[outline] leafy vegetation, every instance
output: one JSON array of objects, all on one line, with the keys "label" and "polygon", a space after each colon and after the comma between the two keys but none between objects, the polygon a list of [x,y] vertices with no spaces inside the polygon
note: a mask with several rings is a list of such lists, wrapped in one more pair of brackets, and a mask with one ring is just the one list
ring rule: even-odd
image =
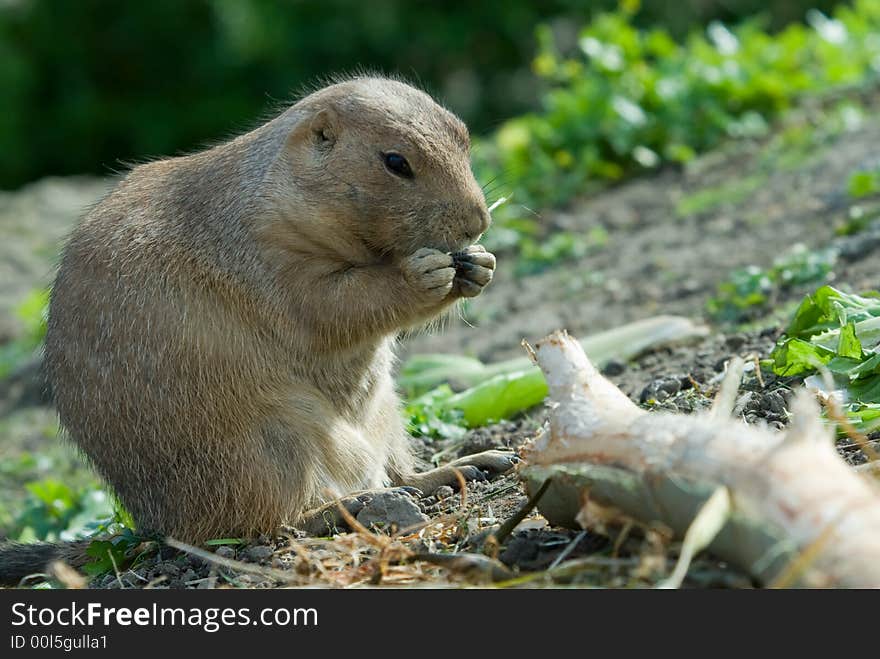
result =
[{"label": "leafy vegetation", "polygon": [[860,198],[875,195],[880,193],[880,169],[859,171],[852,174],[848,182],[848,190],[850,195],[855,198]]},{"label": "leafy vegetation", "polygon": [[[567,231],[557,231],[543,241],[536,237],[526,235],[519,238],[516,245],[518,251],[515,275],[522,276],[537,273],[561,261],[574,258],[578,258],[602,248],[608,242],[608,234],[604,228],[598,226],[593,228],[585,235]],[[528,229],[534,234],[533,228]]]},{"label": "leafy vegetation", "polygon": [[[488,180],[500,171],[519,203],[508,204],[496,212],[498,226],[538,225],[537,220],[524,216],[521,209],[558,204],[634,173],[655,169],[665,163],[682,163],[730,138],[757,137],[767,134],[769,123],[806,94],[825,94],[836,87],[865,84],[877,79],[880,43],[874,36],[880,25],[880,5],[870,0],[858,0],[851,6],[840,6],[831,17],[813,9],[807,14],[808,25],[793,23],[774,35],[763,28],[760,19],[751,19],[732,29],[717,22],[677,43],[664,28],[638,29],[633,19],[639,3],[624,3],[620,10],[599,15],[579,32],[576,47],[564,49],[546,26],[538,31],[539,51],[532,68],[551,87],[544,97],[542,111],[510,119],[489,139],[479,145],[475,167]],[[680,212],[691,212],[748,194],[760,182],[747,178],[723,189],[685,200]],[[529,235],[541,233],[533,227]]]},{"label": "leafy vegetation", "polygon": [[823,286],[803,300],[787,329],[771,354],[772,368],[777,375],[809,375],[825,369],[831,375],[836,387],[843,392],[848,411],[856,420],[863,430],[880,429],[880,293],[875,291],[866,296],[848,294],[829,286]]},{"label": "leafy vegetation", "polygon": [[[83,568],[86,574],[94,576],[122,568],[131,563],[133,550],[143,542],[143,538],[136,534],[132,518],[107,490],[94,481],[76,488],[51,477],[24,483],[26,495],[23,501],[16,504],[14,512],[0,510],[4,536],[20,542],[47,542],[92,539],[87,550],[90,560]],[[45,582],[34,587],[50,587],[51,583]]]},{"label": "leafy vegetation", "polygon": [[38,481],[29,482],[25,485],[28,495],[23,506],[13,519],[11,527],[6,531],[8,536],[24,542],[65,540],[90,536],[108,527],[122,517],[112,499],[105,491],[96,486],[75,489],[55,479],[48,478]]},{"label": "leafy vegetation", "polygon": [[13,340],[6,343],[0,344],[0,379],[7,376],[14,368],[33,355],[41,346],[46,333],[46,324],[49,295],[49,289],[38,289],[31,292],[15,309],[14,313],[23,326],[23,331]]},{"label": "leafy vegetation", "polygon": [[[344,0],[317,2],[286,0],[159,0],[121,3],[110,0],[8,0],[0,4],[0,87],[4,91],[0,127],[0,151],[16,156],[0,160],[0,187],[10,188],[48,174],[106,173],[125,162],[185,151],[249,125],[297,89],[330,74],[367,66],[415,78],[439,95],[479,133],[500,120],[533,108],[541,82],[528,71],[528,58],[534,50],[533,25],[552,20],[556,26],[579,25],[595,11],[613,8],[619,0],[513,0],[503,5],[450,0],[441,4],[388,0],[361,3]],[[693,24],[715,19],[730,20],[764,10],[778,26],[801,18],[808,8],[832,6],[836,0],[733,0],[723,3],[669,3],[662,0],[647,0],[638,18],[644,24],[664,23],[677,35]],[[57,39],[58,25],[77,39]]]},{"label": "leafy vegetation", "polygon": [[84,573],[92,577],[103,574],[124,569],[130,566],[138,558],[132,554],[143,543],[143,538],[133,531],[129,526],[125,526],[109,535],[105,539],[97,538],[91,542],[86,552],[91,560],[83,566]]},{"label": "leafy vegetation", "polygon": [[407,428],[409,433],[417,437],[446,438],[457,438],[463,436],[467,429],[461,411],[450,407],[448,402],[456,394],[446,383],[429,391],[409,402],[405,408],[404,413],[407,420]]},{"label": "leafy vegetation", "polygon": [[702,189],[679,200],[676,207],[677,214],[681,216],[703,213],[727,204],[736,204],[747,198],[765,182],[762,176],[751,176],[731,181],[715,187]]},{"label": "leafy vegetation", "polygon": [[837,259],[837,253],[835,249],[809,250],[804,245],[797,245],[786,255],[777,259],[772,267],[765,269],[753,266],[735,270],[728,279],[718,284],[716,294],[707,301],[707,311],[714,320],[726,323],[739,323],[754,319],[767,313],[771,303],[779,297],[780,292],[794,285],[816,282],[827,277]]},{"label": "leafy vegetation", "polygon": [[732,30],[717,22],[710,25],[705,34],[691,33],[683,44],[676,43],[664,29],[640,30],[632,25],[632,13],[625,9],[600,15],[580,31],[577,52],[560,53],[548,28],[539,32],[540,51],[534,62],[535,71],[553,86],[544,99],[544,111],[508,121],[485,147],[484,164],[509,173],[512,187],[532,201],[546,204],[566,201],[596,180],[617,180],[629,173],[653,168],[664,162],[682,162],[730,137],[765,135],[769,121],[807,92],[824,92],[836,86],[863,83],[876,76],[875,64],[880,48],[872,33],[880,26],[880,7],[874,2],[859,0],[851,7],[840,7],[831,19],[816,10],[808,13],[809,26],[796,23],[771,36],[754,19]]}]

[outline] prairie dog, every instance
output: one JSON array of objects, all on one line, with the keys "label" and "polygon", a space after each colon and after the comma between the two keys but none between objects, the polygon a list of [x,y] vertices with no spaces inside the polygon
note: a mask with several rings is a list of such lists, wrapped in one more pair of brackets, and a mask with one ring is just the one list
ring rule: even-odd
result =
[{"label": "prairie dog", "polygon": [[[44,359],[63,427],[130,511],[140,529],[194,543],[229,535],[246,537],[305,521],[308,511],[327,502],[327,496],[402,483],[430,491],[454,476],[447,467],[416,475],[392,379],[393,347],[397,333],[436,318],[462,297],[475,296],[491,281],[496,259],[475,242],[491,223],[483,195],[469,167],[469,134],[464,124],[423,92],[391,78],[358,77],[333,84],[303,98],[274,119],[252,131],[200,153],[138,165],[84,219],[67,243],[51,298]],[[488,451],[456,462],[469,475],[478,467],[502,471],[513,465],[509,454]]]}]

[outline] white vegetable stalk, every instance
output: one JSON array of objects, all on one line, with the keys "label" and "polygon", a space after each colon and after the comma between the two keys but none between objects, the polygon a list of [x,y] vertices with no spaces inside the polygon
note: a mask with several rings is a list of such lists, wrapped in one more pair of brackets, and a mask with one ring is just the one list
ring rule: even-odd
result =
[{"label": "white vegetable stalk", "polygon": [[[814,398],[804,390],[794,398],[792,423],[784,434],[730,418],[727,400],[718,400],[711,412],[696,414],[645,413],[595,369],[577,342],[563,332],[556,332],[536,345],[536,359],[548,382],[550,400],[554,401],[549,430],[526,449],[523,476],[532,492],[551,476],[553,481],[538,507],[552,523],[573,525],[586,501],[612,508],[643,523],[662,522],[682,538],[712,494],[724,487],[729,499],[726,520],[708,545],[713,553],[746,569],[765,584],[780,578],[791,585],[833,587],[880,587],[880,493],[874,483],[848,466],[834,450],[831,431],[823,425]],[[742,371],[737,361],[728,369],[734,374],[722,388],[725,392],[737,384]]]}]

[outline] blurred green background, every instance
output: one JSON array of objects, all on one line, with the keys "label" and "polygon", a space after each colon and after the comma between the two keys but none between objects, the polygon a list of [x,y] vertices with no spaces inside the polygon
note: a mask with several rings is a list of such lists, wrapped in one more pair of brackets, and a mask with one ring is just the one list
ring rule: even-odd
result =
[{"label": "blurred green background", "polygon": [[[599,11],[618,7],[618,1],[561,0],[492,2],[377,0],[372,2],[272,0],[1,0],[0,15],[0,188],[11,189],[43,176],[87,173],[106,174],[125,167],[125,163],[189,150],[247,128],[292,97],[296,91],[334,73],[366,68],[395,73],[416,80],[462,116],[477,134],[487,132],[507,118],[538,107],[544,82],[532,72],[537,25],[549,25],[561,50],[576,41],[579,28]],[[733,23],[758,13],[766,29],[775,30],[803,18],[808,7],[826,10],[842,3],[831,0],[644,0],[634,22],[640,26],[663,26],[677,39],[715,19]]]}]

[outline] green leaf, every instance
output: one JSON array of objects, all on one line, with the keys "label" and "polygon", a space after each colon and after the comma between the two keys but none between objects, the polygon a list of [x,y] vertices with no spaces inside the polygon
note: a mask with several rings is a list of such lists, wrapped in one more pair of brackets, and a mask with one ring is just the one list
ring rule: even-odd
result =
[{"label": "green leaf", "polygon": [[94,540],[90,544],[85,553],[93,559],[84,565],[83,569],[88,575],[93,576],[106,573],[123,567],[125,563],[125,549],[117,546],[109,540]]},{"label": "green leaf", "polygon": [[411,401],[405,408],[404,413],[407,419],[408,430],[412,435],[420,437],[453,438],[461,436],[467,431],[461,420],[462,416],[461,412],[452,408],[446,403],[455,394],[448,385],[443,384]]},{"label": "green leaf", "polygon": [[477,386],[449,398],[447,406],[461,411],[465,422],[470,427],[476,427],[509,418],[518,413],[540,404],[546,396],[548,390],[542,374],[537,368],[531,368],[523,371],[496,376]]},{"label": "green leaf", "polygon": [[863,354],[861,344],[856,334],[855,323],[849,322],[840,330],[837,352],[839,356],[858,360],[862,359]]},{"label": "green leaf", "polygon": [[790,339],[777,346],[771,354],[774,361],[773,371],[778,375],[787,376],[798,375],[815,371],[818,366],[829,363],[836,354],[832,351],[800,339]]},{"label": "green leaf", "polygon": [[132,563],[131,552],[140,545],[143,539],[130,529],[123,529],[122,531],[106,539],[97,539],[92,541],[86,550],[86,554],[92,559],[82,567],[89,576],[94,576],[116,570],[124,570]]},{"label": "green leaf", "polygon": [[852,174],[848,182],[848,191],[851,197],[859,198],[869,196],[880,192],[880,172],[874,171],[860,171]]},{"label": "green leaf", "polygon": [[247,541],[241,538],[221,538],[208,540],[203,544],[209,546],[239,545],[245,544]]},{"label": "green leaf", "polygon": [[847,399],[855,405],[874,405],[880,403],[880,302],[873,292],[866,296],[847,294],[828,286],[823,286],[804,299],[786,331],[771,354],[774,372],[779,375],[802,375],[814,372],[824,364],[834,377],[836,387],[845,390]]}]

